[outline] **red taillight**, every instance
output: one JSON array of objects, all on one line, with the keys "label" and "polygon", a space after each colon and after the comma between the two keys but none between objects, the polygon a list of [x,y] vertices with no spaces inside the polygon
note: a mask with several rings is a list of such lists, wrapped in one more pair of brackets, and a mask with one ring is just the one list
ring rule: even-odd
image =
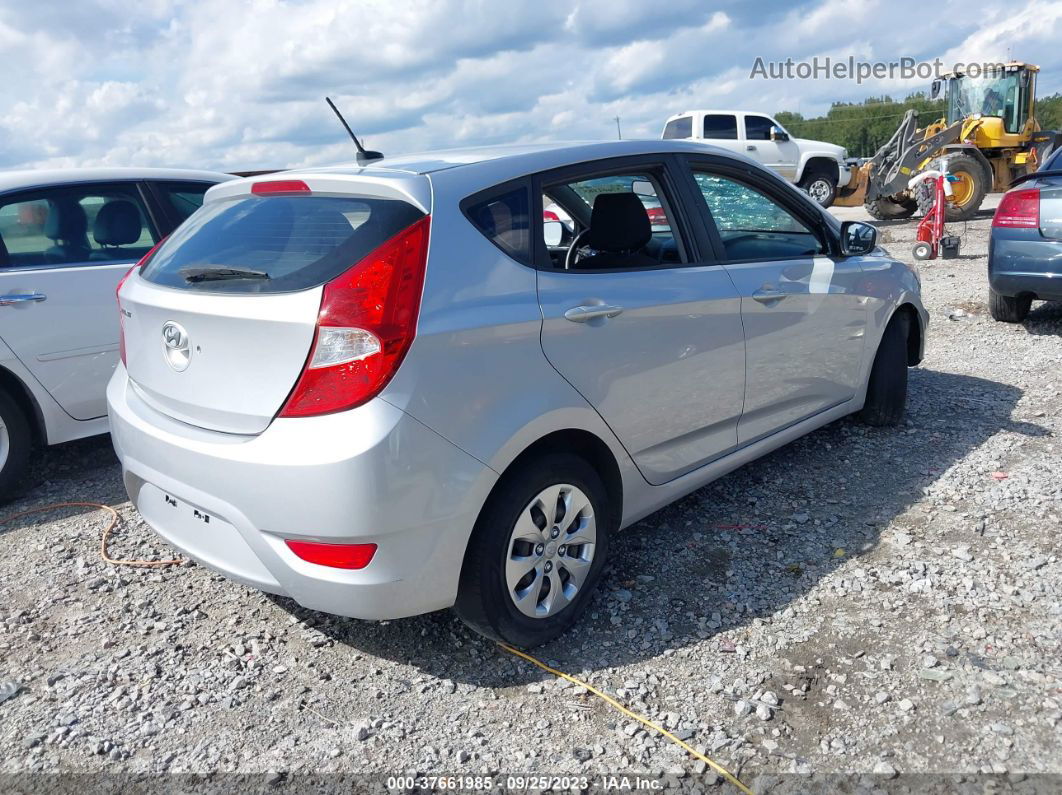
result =
[{"label": "red taillight", "polygon": [[649,218],[651,225],[666,225],[668,222],[665,214],[662,208],[658,207],[649,207],[645,209]]},{"label": "red taillight", "polygon": [[378,247],[353,267],[325,285],[312,350],[297,382],[280,413],[279,417],[306,417],[342,411],[363,404],[380,392],[396,371],[414,338],[422,291],[430,227],[430,216],[426,216]]},{"label": "red taillight", "polygon": [[115,293],[119,307],[119,350],[121,362],[126,365],[126,352],[124,328],[124,315],[121,309],[120,300],[120,292],[124,284],[131,274],[139,269],[149,261],[156,251],[162,244],[166,238],[164,237],[157,242],[134,266],[128,270],[118,283]]},{"label": "red taillight", "polygon": [[543,221],[560,221],[560,217],[554,211],[548,210],[544,210],[543,215]]},{"label": "red taillight", "polygon": [[992,223],[992,227],[1015,228],[1040,228],[1040,191],[1037,187],[1029,189],[1013,190],[1004,194],[996,210]]},{"label": "red taillight", "polygon": [[370,563],[377,549],[377,545],[373,543],[363,544],[339,544],[286,540],[287,545],[297,557],[308,562],[329,567],[345,569],[363,569]]},{"label": "red taillight", "polygon": [[303,180],[273,180],[271,181],[256,182],[252,184],[251,191],[253,195],[276,194],[307,193],[311,190]]}]

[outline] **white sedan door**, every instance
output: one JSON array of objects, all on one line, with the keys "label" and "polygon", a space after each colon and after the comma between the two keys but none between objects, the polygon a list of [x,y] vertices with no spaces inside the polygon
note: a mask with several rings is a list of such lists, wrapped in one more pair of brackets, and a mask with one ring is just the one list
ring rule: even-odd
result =
[{"label": "white sedan door", "polygon": [[106,415],[105,388],[118,359],[119,326],[115,292],[119,280],[154,244],[158,237],[149,221],[141,193],[134,182],[67,186],[18,192],[0,198],[0,337],[63,409],[75,419],[86,420]]}]

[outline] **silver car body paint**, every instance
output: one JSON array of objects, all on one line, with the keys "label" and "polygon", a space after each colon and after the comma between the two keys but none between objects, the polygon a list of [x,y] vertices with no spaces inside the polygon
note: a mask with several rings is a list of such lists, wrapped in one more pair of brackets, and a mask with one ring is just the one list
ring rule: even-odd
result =
[{"label": "silver car body paint", "polygon": [[[416,337],[399,370],[378,397],[355,409],[311,418],[274,418],[302,368],[311,342],[322,288],[277,295],[213,295],[159,287],[134,274],[123,287],[129,368],[119,366],[108,388],[112,433],[130,496],[148,522],[177,548],[238,581],[292,598],[307,607],[371,620],[398,617],[448,607],[455,601],[463,556],[474,523],[495,483],[520,454],[551,433],[574,430],[594,436],[612,452],[622,481],[622,525],[628,525],[702,485],[863,405],[871,365],[884,329],[898,306],[911,304],[923,329],[929,319],[920,301],[917,274],[880,252],[865,257],[821,258],[729,266],[710,264],[602,274],[536,270],[509,257],[482,235],[459,209],[461,200],[486,188],[550,169],[636,154],[707,153],[747,164],[752,162],[695,142],[648,141],[465,150],[392,158],[368,166],[291,171],[317,192],[402,198],[431,214],[430,246]],[[377,557],[363,570],[330,569],[295,558],[282,539],[378,543]],[[166,364],[162,328],[168,321],[182,325],[191,343],[192,362],[183,373]],[[572,323],[563,318],[568,308],[600,302],[624,307],[622,315],[604,322]],[[786,292],[783,311],[774,313],[750,295],[767,282]],[[220,184],[208,192],[207,203],[248,192],[257,178]],[[276,353],[265,360],[242,355],[252,341]]]}]

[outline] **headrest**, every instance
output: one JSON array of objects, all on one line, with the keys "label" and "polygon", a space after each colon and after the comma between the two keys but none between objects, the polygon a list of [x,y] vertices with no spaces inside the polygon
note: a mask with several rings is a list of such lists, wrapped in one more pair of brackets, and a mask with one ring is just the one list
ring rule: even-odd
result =
[{"label": "headrest", "polygon": [[99,211],[95,219],[93,229],[93,236],[97,243],[103,246],[117,246],[128,245],[136,242],[140,239],[142,232],[142,223],[139,210],[132,202],[124,200],[114,200],[105,204]]},{"label": "headrest", "polygon": [[600,193],[594,200],[587,243],[590,247],[601,251],[618,252],[634,251],[646,245],[652,237],[650,222],[644,205],[634,193]]},{"label": "headrest", "polygon": [[83,243],[87,228],[87,217],[84,210],[78,202],[72,199],[49,200],[49,212],[44,224],[44,235],[52,240],[79,243]]}]

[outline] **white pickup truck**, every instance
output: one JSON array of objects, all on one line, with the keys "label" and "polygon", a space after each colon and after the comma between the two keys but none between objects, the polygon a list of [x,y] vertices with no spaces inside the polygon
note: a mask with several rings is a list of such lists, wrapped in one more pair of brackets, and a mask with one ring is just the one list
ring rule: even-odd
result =
[{"label": "white pickup truck", "polygon": [[851,175],[845,164],[847,153],[843,147],[820,141],[792,138],[774,118],[762,113],[726,110],[693,110],[673,115],[666,121],[662,139],[700,139],[755,159],[803,189],[821,206],[829,207],[836,197],[838,188],[845,187]]}]

